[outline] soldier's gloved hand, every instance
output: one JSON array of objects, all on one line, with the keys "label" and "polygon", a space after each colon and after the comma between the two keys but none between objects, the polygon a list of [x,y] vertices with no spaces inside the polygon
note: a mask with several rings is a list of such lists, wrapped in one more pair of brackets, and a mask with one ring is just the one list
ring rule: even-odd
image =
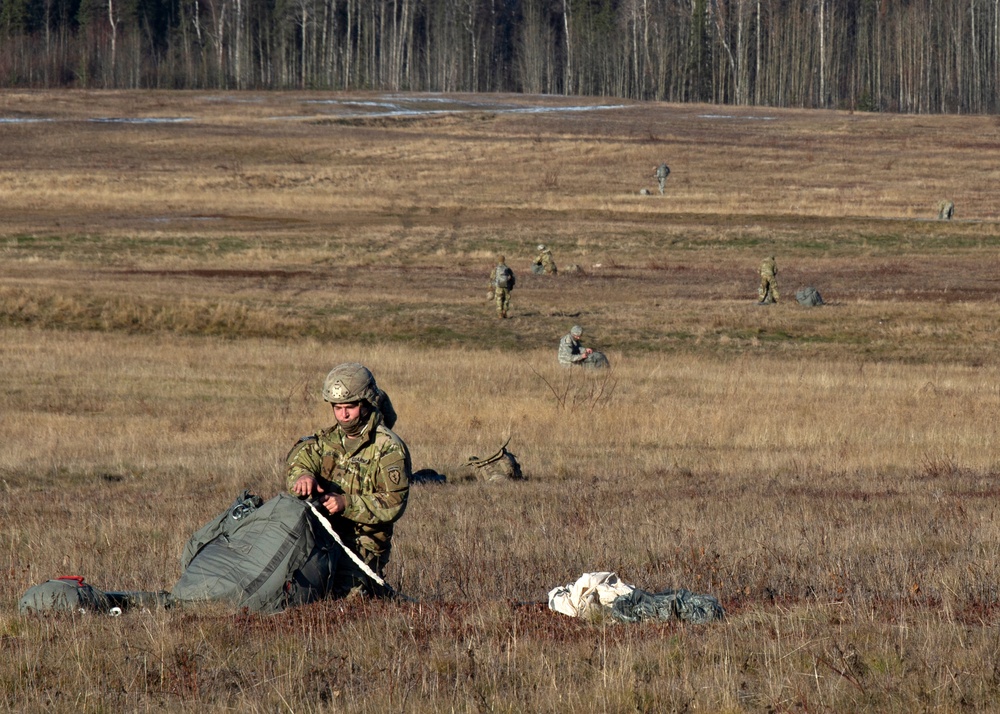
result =
[{"label": "soldier's gloved hand", "polygon": [[305,474],[298,478],[292,486],[291,491],[301,497],[308,497],[316,493],[323,493],[323,490],[313,475]]}]

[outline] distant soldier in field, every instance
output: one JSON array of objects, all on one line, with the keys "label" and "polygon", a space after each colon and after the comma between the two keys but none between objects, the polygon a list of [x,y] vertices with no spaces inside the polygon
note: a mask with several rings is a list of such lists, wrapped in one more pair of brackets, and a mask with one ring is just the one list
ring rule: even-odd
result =
[{"label": "distant soldier in field", "polygon": [[776,281],[776,277],[778,272],[774,256],[770,256],[761,262],[759,269],[760,278],[759,293],[759,304],[770,304],[778,302],[779,296]]},{"label": "distant soldier in field", "polygon": [[513,272],[505,262],[505,256],[497,255],[497,264],[490,273],[490,294],[495,302],[498,317],[504,319],[508,317],[511,292],[515,285],[516,279]]},{"label": "distant soldier in field", "polygon": [[670,169],[666,163],[662,163],[654,170],[654,176],[657,180],[660,194],[663,195],[665,191],[665,183],[670,173]]},{"label": "distant soldier in field", "polygon": [[939,204],[939,209],[938,220],[951,220],[953,216],[955,207],[954,203],[949,200],[942,200]]},{"label": "distant soldier in field", "polygon": [[574,325],[568,334],[561,339],[558,351],[558,362],[565,367],[580,366],[594,368],[609,368],[609,362],[603,353],[583,346],[580,341],[583,329],[578,325]]},{"label": "distant soldier in field", "polygon": [[552,275],[557,273],[557,267],[555,263],[550,249],[542,243],[537,246],[538,254],[532,264],[532,273],[537,274],[541,274]]}]

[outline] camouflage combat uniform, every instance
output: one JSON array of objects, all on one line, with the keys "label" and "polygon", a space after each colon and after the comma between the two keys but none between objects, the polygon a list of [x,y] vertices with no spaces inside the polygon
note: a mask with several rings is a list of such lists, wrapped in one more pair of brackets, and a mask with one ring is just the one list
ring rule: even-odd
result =
[{"label": "camouflage combat uniform", "polygon": [[[510,304],[510,298],[513,287],[513,283],[508,287],[502,287],[497,284],[497,277],[505,270],[510,270],[502,259],[490,273],[490,291],[492,292],[496,307],[498,317],[503,318],[507,318]],[[513,272],[510,271],[511,278],[513,282]]]},{"label": "camouflage combat uniform", "polygon": [[[312,475],[327,493],[345,494],[346,500],[345,510],[330,517],[330,522],[347,547],[351,548],[373,570],[381,576],[389,559],[394,524],[403,514],[407,504],[411,466],[407,447],[399,437],[383,425],[381,415],[374,410],[362,435],[357,439],[349,439],[339,425],[335,426],[302,440],[293,448],[287,460],[287,485],[289,490],[302,475]],[[384,593],[346,554],[339,560],[332,588],[333,597],[342,597],[355,592],[379,595]]]},{"label": "camouflage combat uniform", "polygon": [[666,163],[663,163],[655,169],[654,175],[658,182],[659,192],[662,196],[665,191],[665,183],[670,173],[670,170]]},{"label": "camouflage combat uniform", "polygon": [[560,342],[558,352],[558,360],[561,365],[566,366],[580,365],[586,360],[588,356],[578,337],[571,332],[565,335]]},{"label": "camouflage combat uniform", "polygon": [[533,265],[539,266],[539,272],[549,275],[557,273],[557,268],[550,249],[546,247],[539,249],[539,254],[535,259]]},{"label": "camouflage combat uniform", "polygon": [[760,283],[758,292],[759,296],[759,303],[764,304],[777,303],[779,298],[776,280],[778,271],[774,257],[769,257],[761,262],[759,269],[760,279]]}]

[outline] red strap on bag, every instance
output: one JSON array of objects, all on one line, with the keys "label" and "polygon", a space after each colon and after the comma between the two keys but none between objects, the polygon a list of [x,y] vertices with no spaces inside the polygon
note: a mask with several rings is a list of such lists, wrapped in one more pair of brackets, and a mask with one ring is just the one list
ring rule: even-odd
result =
[{"label": "red strap on bag", "polygon": [[73,575],[75,576],[60,576],[56,578],[57,580],[70,581],[75,581],[77,586],[78,587],[82,587],[84,583],[84,576]]}]

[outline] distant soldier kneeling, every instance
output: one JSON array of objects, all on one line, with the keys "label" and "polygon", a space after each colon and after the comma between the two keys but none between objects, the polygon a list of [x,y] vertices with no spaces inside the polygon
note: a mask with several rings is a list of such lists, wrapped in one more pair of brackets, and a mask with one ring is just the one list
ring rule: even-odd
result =
[{"label": "distant soldier kneeling", "polygon": [[580,366],[590,368],[609,368],[609,362],[603,353],[583,346],[580,341],[582,334],[582,327],[574,325],[568,334],[561,339],[558,352],[558,362],[565,367]]},{"label": "distant soldier kneeling", "polygon": [[538,254],[534,260],[531,269],[533,274],[541,274],[552,275],[557,273],[557,268],[550,249],[542,243],[537,246]]}]

